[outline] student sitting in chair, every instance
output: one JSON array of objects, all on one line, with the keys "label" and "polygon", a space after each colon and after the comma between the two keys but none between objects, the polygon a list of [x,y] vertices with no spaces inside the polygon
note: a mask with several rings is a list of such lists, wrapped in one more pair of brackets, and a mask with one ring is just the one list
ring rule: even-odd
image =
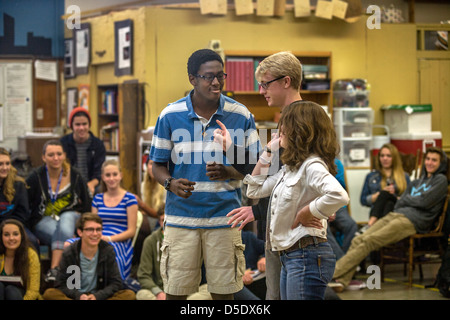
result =
[{"label": "student sitting in chair", "polygon": [[447,170],[447,157],[441,149],[434,147],[430,147],[426,152],[421,177],[411,183],[401,197],[396,203],[393,212],[388,213],[386,216],[380,219],[364,233],[354,238],[351,246],[348,251],[342,258],[337,261],[333,278],[336,282],[329,285],[336,291],[340,292],[349,284],[359,264],[371,251],[379,249],[383,246],[397,242],[416,233],[425,233],[430,231],[437,218],[442,211],[442,207],[447,194],[448,180],[446,176]]}]

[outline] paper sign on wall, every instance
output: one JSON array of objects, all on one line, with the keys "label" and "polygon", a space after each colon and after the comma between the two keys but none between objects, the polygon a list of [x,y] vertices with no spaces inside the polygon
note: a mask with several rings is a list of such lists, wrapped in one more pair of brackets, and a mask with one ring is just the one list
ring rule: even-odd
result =
[{"label": "paper sign on wall", "polygon": [[295,17],[306,17],[310,16],[311,12],[311,9],[310,0],[294,0],[294,11]]},{"label": "paper sign on wall", "polygon": [[322,0],[318,0],[317,3],[315,15],[318,17],[331,20],[333,15],[333,3],[330,1]]},{"label": "paper sign on wall", "polygon": [[257,0],[257,15],[260,16],[273,16],[274,12],[274,0]]},{"label": "paper sign on wall", "polygon": [[333,16],[334,16],[341,19],[345,19],[346,14],[348,5],[348,3],[344,1],[340,0],[333,0]]},{"label": "paper sign on wall", "polygon": [[252,0],[235,0],[235,3],[236,15],[246,15],[253,14],[254,9],[253,2]]}]

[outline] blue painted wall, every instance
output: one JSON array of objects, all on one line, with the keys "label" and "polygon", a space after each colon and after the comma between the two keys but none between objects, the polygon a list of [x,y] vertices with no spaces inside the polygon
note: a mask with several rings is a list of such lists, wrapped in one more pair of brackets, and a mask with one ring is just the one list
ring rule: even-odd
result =
[{"label": "blue painted wall", "polygon": [[[29,45],[28,40],[29,36],[28,33],[32,32],[34,37],[43,37],[51,40],[51,57],[64,57],[64,22],[60,17],[64,15],[65,5],[64,0],[0,0],[0,39],[5,41],[4,18],[4,13],[14,18],[14,47],[24,47]],[[6,52],[0,52],[1,54]]]}]

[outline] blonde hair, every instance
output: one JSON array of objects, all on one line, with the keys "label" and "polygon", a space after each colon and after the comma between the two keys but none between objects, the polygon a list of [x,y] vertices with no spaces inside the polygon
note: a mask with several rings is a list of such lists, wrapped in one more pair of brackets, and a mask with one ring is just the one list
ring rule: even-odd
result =
[{"label": "blonde hair", "polygon": [[330,173],[336,175],[337,171],[335,163],[335,159],[339,151],[339,146],[337,142],[336,135],[332,121],[321,106],[313,102],[307,101],[295,101],[284,109],[279,124],[280,131],[285,137],[286,144],[285,149],[281,156],[282,162],[292,169],[298,169],[308,157],[314,154],[320,157],[326,164]]},{"label": "blonde hair", "polygon": [[381,147],[375,162],[375,168],[381,173],[382,179],[380,185],[383,190],[387,185],[387,177],[382,167],[380,160],[381,151],[384,147],[389,150],[392,158],[392,162],[391,167],[392,167],[392,171],[391,175],[398,189],[400,195],[406,190],[407,184],[404,171],[401,157],[399,152],[396,146],[390,143],[386,143]]},{"label": "blonde hair", "polygon": [[[3,193],[7,201],[10,203],[12,202],[15,196],[16,191],[14,187],[14,182],[19,181],[25,184],[26,184],[25,180],[21,177],[17,175],[17,170],[11,163],[10,169],[7,176],[4,180],[3,183]],[[11,161],[11,157],[9,152],[5,149],[1,147],[0,148],[0,155],[4,155],[9,157]]]},{"label": "blonde hair", "polygon": [[258,66],[255,72],[255,77],[259,82],[265,73],[269,72],[276,78],[284,76],[289,76],[291,80],[291,86],[299,91],[301,87],[302,77],[302,67],[301,63],[298,58],[289,51],[283,51],[271,55],[265,58]]},{"label": "blonde hair", "polygon": [[165,189],[153,178],[146,172],[144,176],[143,183],[142,197],[143,201],[153,208],[157,211],[161,208],[164,208],[165,202]]}]

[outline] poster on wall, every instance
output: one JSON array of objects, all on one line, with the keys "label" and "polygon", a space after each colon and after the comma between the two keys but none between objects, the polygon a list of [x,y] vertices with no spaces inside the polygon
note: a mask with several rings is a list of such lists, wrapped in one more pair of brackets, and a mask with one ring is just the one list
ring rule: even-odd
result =
[{"label": "poster on wall", "polygon": [[88,109],[89,111],[89,97],[90,93],[89,86],[88,84],[80,84],[78,87],[78,107],[82,107]]},{"label": "poster on wall", "polygon": [[78,89],[76,88],[67,88],[66,94],[67,108],[67,124],[69,124],[69,116],[73,109],[77,107],[78,105]]},{"label": "poster on wall", "polygon": [[90,26],[89,22],[81,24],[79,29],[74,29],[73,34],[74,43],[75,47],[75,74],[79,75],[80,74],[88,74],[88,69],[90,62],[90,47],[91,45]]},{"label": "poster on wall", "polygon": [[64,64],[64,77],[65,79],[74,78],[75,76],[74,54],[74,42],[72,38],[70,39],[65,39],[64,41],[65,45]]},{"label": "poster on wall", "polygon": [[115,22],[115,76],[132,75],[133,55],[133,21],[129,19],[127,20],[119,21]]}]

